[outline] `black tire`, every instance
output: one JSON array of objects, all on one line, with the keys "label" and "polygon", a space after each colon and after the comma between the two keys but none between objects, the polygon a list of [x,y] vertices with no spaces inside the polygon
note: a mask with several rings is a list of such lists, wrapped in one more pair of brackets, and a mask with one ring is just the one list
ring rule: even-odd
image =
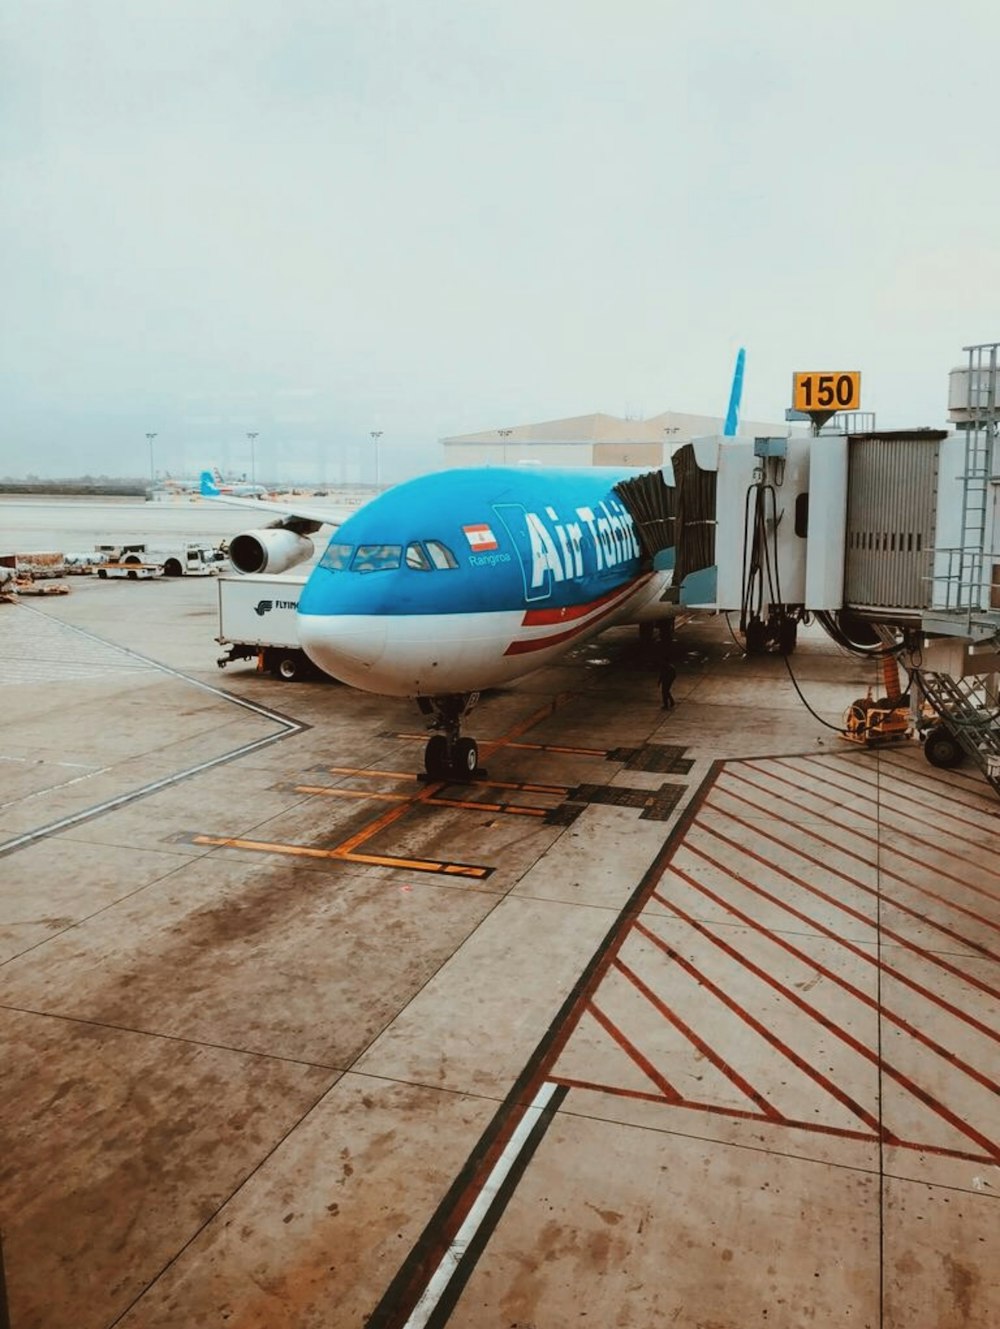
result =
[{"label": "black tire", "polygon": [[763,620],[755,618],[750,620],[746,627],[745,634],[746,654],[751,655],[761,655],[766,652],[768,640],[767,628]]},{"label": "black tire", "polygon": [[786,617],[781,620],[778,630],[778,650],[784,656],[788,656],[794,653],[797,642],[797,620]]},{"label": "black tire", "polygon": [[302,658],[295,652],[277,654],[271,671],[275,677],[287,682],[299,681],[305,672]]},{"label": "black tire", "polygon": [[445,779],[449,776],[448,755],[448,745],[446,737],[441,734],[436,734],[429,739],[425,748],[424,761],[426,774],[433,779]]},{"label": "black tire", "polygon": [[945,725],[939,723],[929,731],[924,742],[924,755],[929,763],[939,769],[952,769],[961,764],[965,755],[960,745]]},{"label": "black tire", "polygon": [[163,572],[166,577],[178,577],[182,575],[183,569],[178,559],[170,558],[164,564]]},{"label": "black tire", "polygon": [[138,573],[133,570],[127,573],[127,579],[134,580],[138,579]]},{"label": "black tire", "polygon": [[468,738],[461,738],[454,744],[452,763],[453,769],[457,778],[464,780],[472,779],[478,765],[478,747],[474,739]]},{"label": "black tire", "polygon": [[99,579],[107,579],[107,570],[102,568],[98,568],[97,575]]}]

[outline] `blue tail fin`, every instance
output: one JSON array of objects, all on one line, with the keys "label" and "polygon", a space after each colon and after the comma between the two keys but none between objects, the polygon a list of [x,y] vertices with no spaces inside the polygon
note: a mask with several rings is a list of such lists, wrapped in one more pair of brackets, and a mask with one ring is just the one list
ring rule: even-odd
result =
[{"label": "blue tail fin", "polygon": [[203,470],[200,475],[200,492],[202,496],[211,497],[218,496],[220,492],[211,472],[207,470]]},{"label": "blue tail fin", "polygon": [[742,394],[745,358],[746,354],[745,349],[741,347],[738,352],[732,384],[728,409],[723,432],[725,436],[735,436],[738,430],[739,414]]}]

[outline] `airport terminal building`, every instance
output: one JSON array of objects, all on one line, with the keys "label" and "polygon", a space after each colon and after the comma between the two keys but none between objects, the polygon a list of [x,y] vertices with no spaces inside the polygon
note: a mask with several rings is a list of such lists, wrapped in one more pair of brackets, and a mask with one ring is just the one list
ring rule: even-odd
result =
[{"label": "airport terminal building", "polygon": [[[514,465],[527,462],[551,466],[631,466],[655,468],[661,466],[679,446],[698,436],[722,434],[724,422],[722,417],[668,411],[646,419],[621,418],[600,412],[557,420],[492,429],[442,439],[445,467],[496,465]],[[741,421],[740,433],[753,436],[786,436],[790,431],[787,423]]]}]

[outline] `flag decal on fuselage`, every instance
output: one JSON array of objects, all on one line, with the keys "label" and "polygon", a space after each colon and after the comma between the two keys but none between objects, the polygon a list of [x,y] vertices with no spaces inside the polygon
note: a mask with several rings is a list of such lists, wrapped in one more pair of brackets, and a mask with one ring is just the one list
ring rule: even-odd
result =
[{"label": "flag decal on fuselage", "polygon": [[498,549],[498,543],[490,526],[484,523],[467,525],[462,528],[471,549],[476,552],[489,551]]}]

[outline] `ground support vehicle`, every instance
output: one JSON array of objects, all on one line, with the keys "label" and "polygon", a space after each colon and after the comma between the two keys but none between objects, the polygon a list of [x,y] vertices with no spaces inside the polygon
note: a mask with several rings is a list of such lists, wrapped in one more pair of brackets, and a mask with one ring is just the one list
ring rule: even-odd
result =
[{"label": "ground support vehicle", "polygon": [[220,668],[238,660],[256,660],[258,669],[286,681],[328,677],[311,662],[299,646],[296,615],[299,598],[307,576],[286,573],[278,575],[252,574],[218,577],[219,610],[219,634],[215,640],[227,651],[216,660]]},{"label": "ground support vehicle", "polygon": [[109,561],[98,566],[96,572],[98,579],[119,578],[126,578],[130,580],[157,578],[163,576],[163,567],[159,564],[144,563],[137,558],[126,561]]},{"label": "ground support vehicle", "polygon": [[219,548],[210,545],[189,542],[173,546],[155,547],[145,543],[135,543],[119,545],[101,545],[94,547],[106,567],[119,564],[126,566],[158,566],[164,576],[204,576],[217,574],[226,564],[226,557]]}]

